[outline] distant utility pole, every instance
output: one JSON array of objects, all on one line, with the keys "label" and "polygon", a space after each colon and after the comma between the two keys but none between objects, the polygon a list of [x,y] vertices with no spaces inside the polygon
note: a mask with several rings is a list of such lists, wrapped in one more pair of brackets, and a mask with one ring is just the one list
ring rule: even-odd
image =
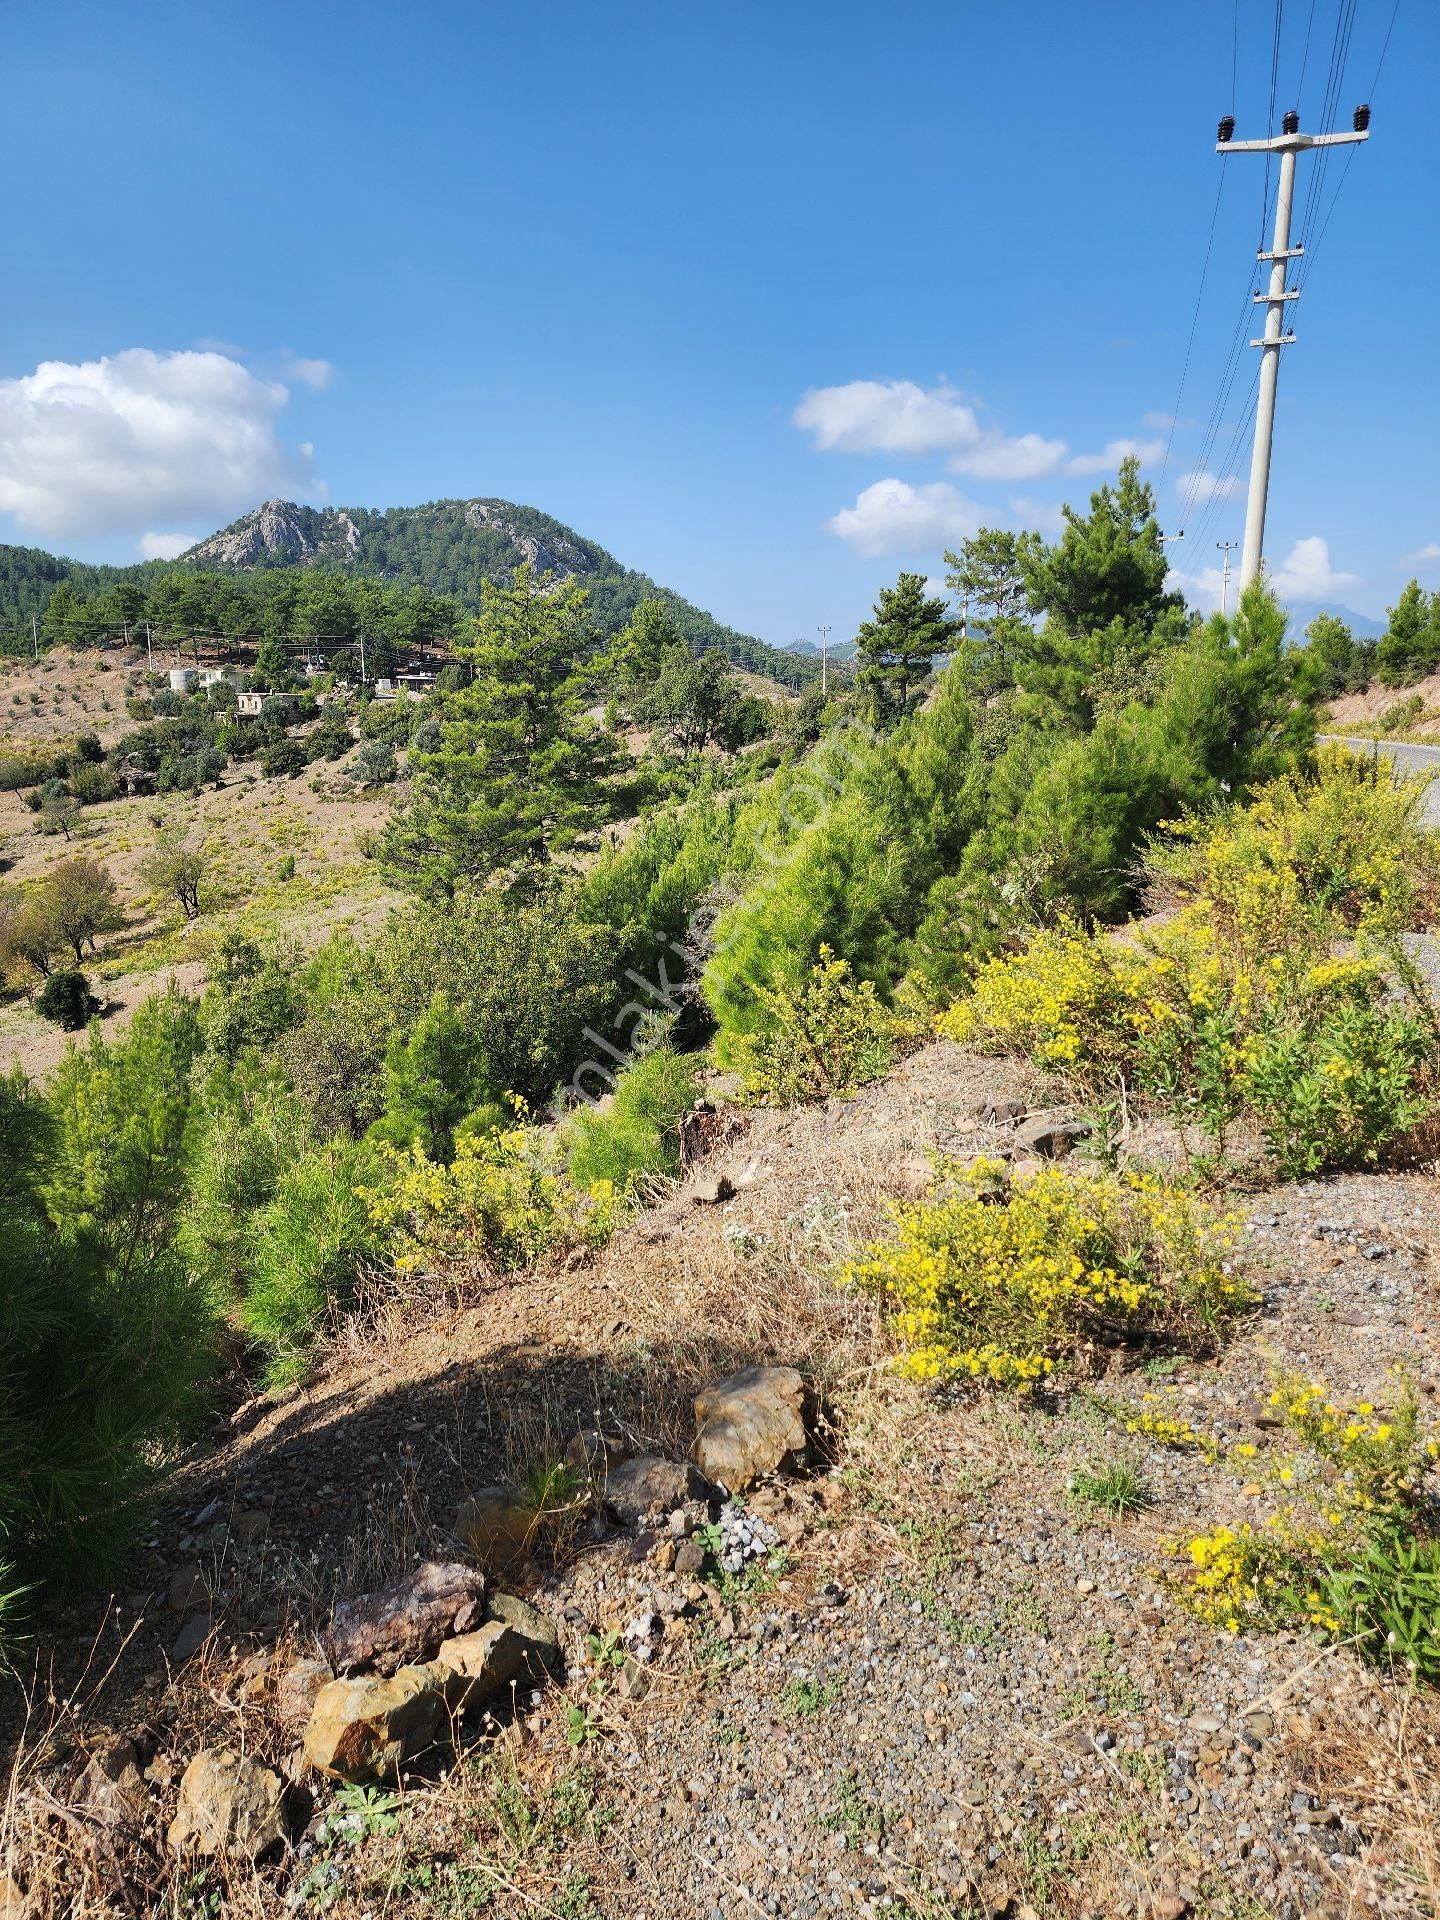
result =
[{"label": "distant utility pole", "polygon": [[831,630],[830,626],[817,626],[816,632],[820,635],[821,641],[822,675],[822,699],[826,698],[828,686],[828,637]]},{"label": "distant utility pole", "polygon": [[1234,141],[1235,118],[1227,114],[1218,125],[1217,153],[1279,153],[1280,163],[1272,248],[1257,250],[1257,260],[1271,262],[1269,291],[1253,295],[1255,304],[1267,307],[1264,336],[1248,344],[1262,350],[1254,439],[1239,582],[1241,594],[1261,572],[1280,350],[1295,341],[1294,332],[1282,332],[1284,306],[1299,298],[1299,290],[1286,287],[1288,261],[1303,256],[1304,248],[1289,246],[1297,153],[1310,149],[1367,141],[1371,108],[1363,104],[1353,111],[1353,131],[1303,135],[1299,130],[1299,113],[1291,109],[1283,116],[1281,137],[1266,140]]},{"label": "distant utility pole", "polygon": [[38,663],[39,652],[38,641],[38,616],[32,612],[32,642],[35,659]]},{"label": "distant utility pole", "polygon": [[1232,540],[1216,542],[1217,549],[1223,552],[1223,565],[1221,611],[1222,617],[1228,616],[1228,592],[1231,569],[1230,553],[1239,544]]},{"label": "distant utility pole", "polygon": [[147,650],[147,670],[153,674],[153,652],[151,630],[151,625],[148,619],[144,623],[145,627]]}]

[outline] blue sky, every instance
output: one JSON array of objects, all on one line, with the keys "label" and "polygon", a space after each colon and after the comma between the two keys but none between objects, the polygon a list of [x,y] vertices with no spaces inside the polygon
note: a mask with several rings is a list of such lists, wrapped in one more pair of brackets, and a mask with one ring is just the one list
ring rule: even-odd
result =
[{"label": "blue sky", "polygon": [[[1249,352],[1208,461],[1200,454],[1260,228],[1264,162],[1213,154],[1215,119],[1232,105],[1231,6],[1190,0],[1028,4],[600,4],[216,5],[10,0],[3,202],[10,270],[0,349],[0,537],[101,559],[172,550],[272,493],[374,507],[485,493],[540,506],[740,627],[782,644],[827,624],[844,637],[902,565],[938,576],[942,548],[978,522],[1054,526],[1060,501],[1085,497],[1124,442],[1141,445],[1158,479],[1221,168],[1227,171],[1193,357],[1160,492],[1165,525],[1180,524],[1182,475],[1220,472],[1257,358]],[[1440,586],[1434,93],[1440,74],[1440,13],[1429,0],[1401,0],[1367,146],[1359,150],[1315,257],[1283,370],[1267,557],[1289,593],[1379,612],[1413,571]],[[1318,125],[1338,0],[1289,0],[1276,102]],[[1265,131],[1273,5],[1237,0],[1239,134]],[[1198,481],[1181,565],[1198,580],[1241,529],[1247,440],[1236,485],[1206,516]],[[1338,118],[1371,89],[1392,0],[1360,0]]]}]

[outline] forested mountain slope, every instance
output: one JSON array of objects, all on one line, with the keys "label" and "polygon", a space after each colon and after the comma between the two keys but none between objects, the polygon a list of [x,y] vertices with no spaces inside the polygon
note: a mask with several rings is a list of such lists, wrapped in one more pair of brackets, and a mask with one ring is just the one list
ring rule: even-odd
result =
[{"label": "forested mountain slope", "polygon": [[818,676],[817,663],[737,632],[541,511],[496,499],[450,500],[382,511],[362,508],[314,508],[276,499],[267,502],[194,547],[172,566],[154,561],[127,568],[86,565],[32,549],[0,546],[0,628],[18,629],[43,612],[55,587],[64,581],[88,597],[126,579],[151,587],[165,574],[188,570],[246,573],[295,567],[340,571],[403,585],[418,584],[478,609],[483,579],[506,582],[522,562],[583,581],[597,626],[607,636],[623,628],[642,599],[661,597],[694,650],[718,649],[737,664],[798,686]]}]

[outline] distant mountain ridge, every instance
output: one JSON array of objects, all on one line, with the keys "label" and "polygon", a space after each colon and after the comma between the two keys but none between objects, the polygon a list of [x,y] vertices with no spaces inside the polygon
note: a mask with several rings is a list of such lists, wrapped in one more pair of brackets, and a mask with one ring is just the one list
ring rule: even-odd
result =
[{"label": "distant mountain ridge", "polygon": [[14,628],[28,623],[63,579],[88,596],[123,578],[146,584],[179,567],[245,573],[274,568],[321,568],[427,587],[478,609],[484,580],[506,582],[521,564],[577,579],[586,587],[597,626],[606,636],[619,631],[646,597],[662,598],[694,650],[719,650],[737,665],[796,686],[818,677],[819,664],[735,630],[645,574],[624,566],[604,549],[540,510],[487,496],[388,509],[314,507],[272,498],[189,549],[173,562],[148,562],[132,567],[97,566],[66,560],[35,549],[0,547],[0,622]]}]

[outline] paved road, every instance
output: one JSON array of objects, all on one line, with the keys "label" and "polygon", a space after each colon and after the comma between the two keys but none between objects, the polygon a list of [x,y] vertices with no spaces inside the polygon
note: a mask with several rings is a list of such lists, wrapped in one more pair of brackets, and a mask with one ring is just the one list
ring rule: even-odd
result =
[{"label": "paved road", "polygon": [[1423,816],[1429,825],[1440,827],[1440,788],[1435,783],[1435,776],[1440,773],[1440,747],[1402,742],[1379,742],[1363,737],[1339,736],[1320,736],[1322,740],[1339,742],[1357,752],[1391,758],[1399,768],[1408,773],[1429,773],[1432,782],[1426,791],[1423,807]]}]

